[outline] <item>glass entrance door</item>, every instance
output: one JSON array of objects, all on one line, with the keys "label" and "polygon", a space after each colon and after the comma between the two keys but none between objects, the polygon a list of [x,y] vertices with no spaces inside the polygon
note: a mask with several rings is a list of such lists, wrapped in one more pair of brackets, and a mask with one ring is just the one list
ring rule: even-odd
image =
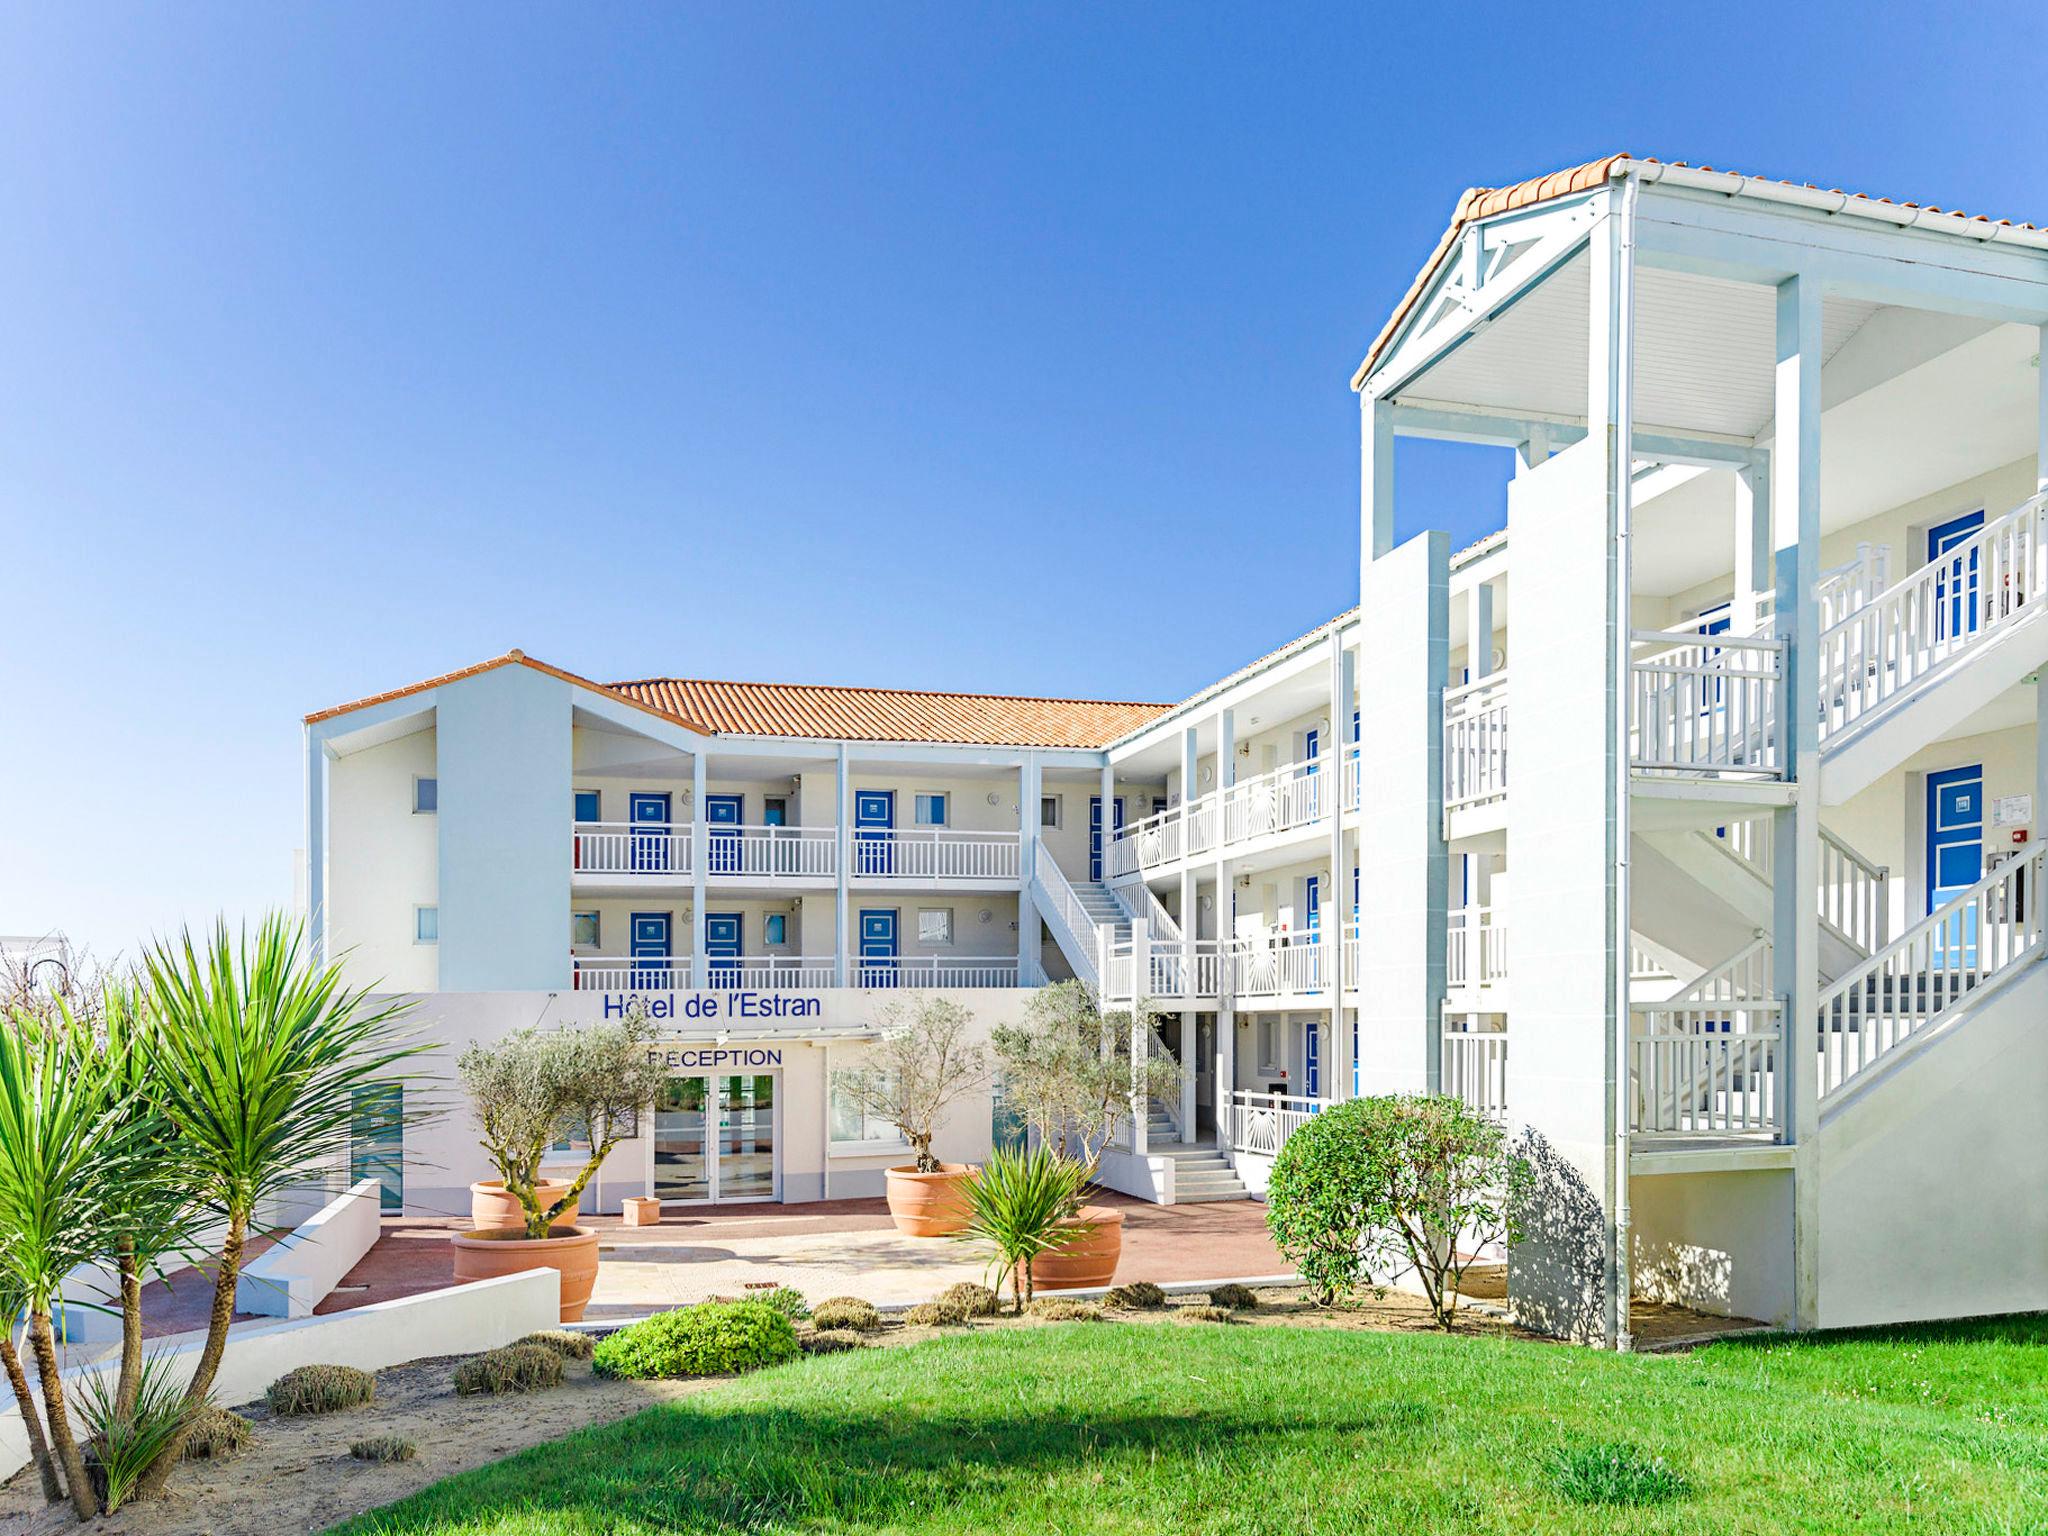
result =
[{"label": "glass entrance door", "polygon": [[667,1203],[770,1201],[780,1197],[775,1074],[670,1076],[655,1105],[652,1188],[656,1197]]}]

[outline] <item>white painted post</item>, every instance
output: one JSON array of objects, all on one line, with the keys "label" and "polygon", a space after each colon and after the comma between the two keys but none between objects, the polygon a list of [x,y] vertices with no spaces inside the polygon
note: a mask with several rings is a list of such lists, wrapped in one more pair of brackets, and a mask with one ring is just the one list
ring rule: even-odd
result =
[{"label": "white painted post", "polygon": [[1760,454],[1761,462],[1743,467],[1736,472],[1735,523],[1735,575],[1730,627],[1734,634],[1757,634],[1759,627],[1759,597],[1776,584],[1772,573],[1772,527],[1769,462],[1767,454]]},{"label": "white painted post", "polygon": [[1493,583],[1480,581],[1469,592],[1468,599],[1466,639],[1468,682],[1477,683],[1490,673],[1494,631],[1494,600]]},{"label": "white painted post", "polygon": [[1115,829],[1114,770],[1106,754],[1101,768],[1099,793],[1100,801],[1099,830],[1100,848],[1100,878],[1107,883],[1111,866],[1111,853]]},{"label": "white painted post", "polygon": [[708,847],[708,825],[706,809],[707,755],[701,744],[692,757],[693,820],[690,849],[693,903],[690,978],[693,986],[702,987],[708,981],[705,963]]},{"label": "white painted post", "polygon": [[843,989],[849,984],[850,887],[851,843],[850,831],[852,818],[850,776],[847,747],[843,743],[838,746],[836,758],[835,799],[836,815],[835,948],[834,969],[835,985]]},{"label": "white painted post", "polygon": [[2036,376],[2037,396],[2037,492],[2048,492],[2048,323],[2037,328]]},{"label": "white painted post", "polygon": [[1147,919],[1140,917],[1133,920],[1131,945],[1134,982],[1131,1015],[1131,1040],[1133,1119],[1132,1148],[1134,1155],[1144,1158],[1149,1152],[1150,1097],[1144,1090],[1146,1066],[1150,1049],[1150,1029],[1143,1007],[1150,991],[1150,926]]},{"label": "white painted post", "polygon": [[326,804],[326,755],[324,742],[314,737],[311,726],[304,728],[305,774],[306,860],[305,867],[308,939],[313,965],[326,965],[325,879],[327,819]]},{"label": "white painted post", "polygon": [[1818,695],[1818,617],[1813,595],[1820,546],[1822,293],[1818,278],[1802,273],[1777,287],[1775,396],[1777,428],[1771,491],[1775,528],[1778,629],[1789,641],[1785,662],[1785,700],[1780,719],[1784,758],[1794,777],[1796,802],[1774,816],[1774,984],[1786,1003],[1786,1043],[1780,1061],[1785,1136],[1794,1144],[1794,1309],[1797,1328],[1818,1326],[1818,979],[1819,743],[1811,703]]},{"label": "white painted post", "polygon": [[1223,708],[1215,716],[1216,761],[1214,793],[1216,799],[1213,847],[1214,930],[1219,956],[1219,993],[1214,1042],[1213,1091],[1221,1146],[1229,1147],[1229,1118],[1235,1085],[1235,1057],[1234,970],[1229,946],[1234,939],[1234,906],[1230,862],[1225,853],[1221,822],[1223,796],[1234,780],[1235,746],[1233,709]]},{"label": "white painted post", "polygon": [[1329,1001],[1322,1056],[1323,1082],[1318,1085],[1321,1097],[1334,1100],[1347,1098],[1349,1032],[1345,1027],[1344,995],[1346,989],[1344,931],[1349,905],[1349,884],[1344,881],[1346,836],[1344,783],[1349,753],[1351,688],[1342,625],[1332,627],[1328,673],[1330,726],[1320,742],[1321,774],[1328,806],[1330,875],[1321,896],[1320,935]]},{"label": "white painted post", "polygon": [[1019,768],[1019,885],[1017,930],[1018,980],[1020,987],[1036,984],[1043,942],[1033,886],[1038,858],[1040,803],[1042,796],[1042,767],[1037,754],[1026,752]]}]

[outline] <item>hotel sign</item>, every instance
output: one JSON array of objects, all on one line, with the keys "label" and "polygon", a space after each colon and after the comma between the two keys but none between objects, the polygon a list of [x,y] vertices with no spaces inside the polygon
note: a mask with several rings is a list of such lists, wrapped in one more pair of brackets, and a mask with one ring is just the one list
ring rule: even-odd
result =
[{"label": "hotel sign", "polygon": [[725,1020],[749,1021],[818,1018],[823,1014],[822,1000],[815,996],[773,992],[735,991],[671,994],[605,993],[602,1002],[604,1018],[624,1018],[636,1002],[650,1021],[681,1019],[702,1022]]}]

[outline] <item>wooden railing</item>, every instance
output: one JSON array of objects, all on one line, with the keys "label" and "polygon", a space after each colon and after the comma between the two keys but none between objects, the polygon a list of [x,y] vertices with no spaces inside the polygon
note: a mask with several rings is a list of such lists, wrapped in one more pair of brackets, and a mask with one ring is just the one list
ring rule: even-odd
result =
[{"label": "wooden railing", "polygon": [[[830,956],[713,956],[697,961],[689,957],[600,957],[572,956],[572,989],[623,992],[698,990],[778,991],[831,989],[837,985],[835,961]],[[1016,956],[989,957],[926,955],[888,958],[848,957],[848,986],[859,988],[1009,988],[1020,984]]]},{"label": "wooden railing", "polygon": [[1446,812],[1503,798],[1507,792],[1507,672],[1502,670],[1444,693],[1443,791]]},{"label": "wooden railing", "polygon": [[572,870],[577,873],[647,877],[678,876],[690,874],[691,828],[690,824],[577,822],[572,827]]},{"label": "wooden railing", "polygon": [[837,866],[837,836],[836,829],[786,826],[737,826],[712,824],[706,827],[706,873],[712,876],[725,875],[749,877],[834,877]]},{"label": "wooden railing", "polygon": [[1043,911],[1055,917],[1066,928],[1079,950],[1068,957],[1078,979],[1099,993],[1107,994],[1104,964],[1110,929],[1098,923],[1083,903],[1056,859],[1041,837],[1036,849],[1034,862],[1035,878],[1034,892]]},{"label": "wooden railing", "polygon": [[1323,943],[1319,931],[1284,933],[1241,939],[1233,951],[1233,996],[1243,998],[1282,996],[1320,992],[1328,986],[1334,961],[1332,947]]},{"label": "wooden railing", "polygon": [[947,881],[1010,881],[1019,877],[1021,836],[1017,831],[968,831],[945,828],[909,828],[905,829],[856,829],[852,837],[850,874],[856,879],[890,879]]},{"label": "wooden railing", "polygon": [[1336,752],[1296,761],[1192,801],[1187,800],[1118,830],[1105,852],[1105,878],[1117,880],[1216,850],[1219,836],[1225,847],[1317,824],[1328,813],[1336,792],[1331,786],[1341,778],[1340,766],[1351,775],[1355,804],[1356,756],[1347,764]]},{"label": "wooden railing", "polygon": [[1780,718],[1785,646],[1783,640],[1719,634],[1707,639],[1689,631],[1636,631],[1628,682],[1630,761],[1636,770],[1783,777]]},{"label": "wooden railing", "polygon": [[1771,994],[1772,964],[1770,941],[1760,937],[1668,999],[1631,1008],[1630,1053],[1632,1132],[1645,1137],[1718,1135],[1776,1137],[1784,1126],[1784,1076],[1779,1068],[1785,1043],[1783,998]]},{"label": "wooden railing", "polygon": [[1503,1030],[1470,1030],[1461,1024],[1447,1024],[1442,1031],[1442,1092],[1447,1096],[1459,1098],[1479,1113],[1498,1119],[1505,1117],[1507,1106],[1506,1080],[1507,1034]]},{"label": "wooden railing", "polygon": [[1307,1097],[1256,1092],[1240,1089],[1231,1091],[1220,1107],[1223,1122],[1220,1131],[1235,1151],[1258,1155],[1276,1155],[1290,1135],[1313,1115],[1328,1107],[1328,1101]]},{"label": "wooden railing", "polygon": [[1454,988],[1492,986],[1507,978],[1507,928],[1491,906],[1452,909],[1448,915],[1446,958],[1446,984]]}]

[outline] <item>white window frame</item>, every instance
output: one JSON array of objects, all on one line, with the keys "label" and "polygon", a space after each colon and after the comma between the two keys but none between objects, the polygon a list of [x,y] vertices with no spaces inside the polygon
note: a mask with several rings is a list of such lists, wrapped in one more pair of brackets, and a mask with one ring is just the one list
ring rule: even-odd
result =
[{"label": "white window frame", "polygon": [[857,1157],[879,1155],[899,1155],[909,1151],[908,1144],[894,1126],[885,1123],[878,1126],[871,1123],[865,1111],[861,1112],[860,1129],[865,1133],[879,1130],[880,1134],[869,1134],[859,1139],[841,1139],[838,1135],[838,1084],[840,1079],[852,1076],[858,1069],[834,1068],[828,1072],[827,1097],[828,1155],[834,1157]]},{"label": "white window frame", "polygon": [[[789,942],[788,934],[789,930],[790,914],[778,912],[764,913],[762,919],[763,945],[767,947],[787,947]],[[781,939],[773,937],[773,926],[780,922],[783,930]]]},{"label": "white window frame", "polygon": [[[1040,830],[1060,830],[1063,826],[1063,815],[1064,797],[1056,793],[1051,794],[1041,794]],[[1052,818],[1048,821],[1044,815],[1048,804],[1052,810]]]},{"label": "white window frame", "polygon": [[[600,909],[589,909],[581,911],[572,911],[571,946],[584,945],[594,949],[601,949],[602,917]],[[589,918],[591,925],[591,937],[587,939],[577,938],[577,925],[580,919]]]},{"label": "white window frame", "polygon": [[1271,1078],[1284,1070],[1284,1064],[1271,1058],[1271,1053],[1280,1039],[1282,1031],[1275,1027],[1273,1015],[1265,1014],[1259,1017],[1256,1024],[1256,1039],[1259,1074],[1263,1077]]},{"label": "white window frame", "polygon": [[[914,792],[913,797],[913,825],[921,827],[950,828],[950,792]],[[935,819],[930,813],[935,804],[939,814]]]},{"label": "white window frame", "polygon": [[[412,779],[412,815],[434,815],[438,813],[438,775],[414,775]],[[434,806],[424,808],[421,803],[421,787],[428,784],[433,785]]]},{"label": "white window frame", "polygon": [[[414,944],[422,946],[438,946],[438,903],[414,904]],[[423,914],[432,913],[434,932],[433,937],[423,937],[421,931]]]},{"label": "white window frame", "polygon": [[[954,909],[950,907],[938,908],[917,909],[917,942],[921,945],[934,945],[950,947],[956,943],[956,929]],[[925,933],[925,921],[928,917],[943,918],[945,932],[942,938],[928,938]]]}]

